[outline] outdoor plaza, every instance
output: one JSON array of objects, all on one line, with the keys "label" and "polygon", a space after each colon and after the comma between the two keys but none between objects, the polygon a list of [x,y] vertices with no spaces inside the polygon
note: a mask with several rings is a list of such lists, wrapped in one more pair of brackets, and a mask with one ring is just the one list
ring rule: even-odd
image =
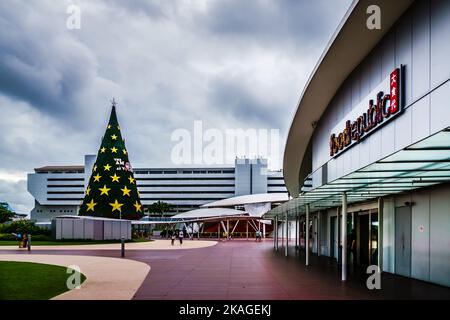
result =
[{"label": "outdoor plaza", "polygon": [[221,241],[201,240],[190,240],[171,246],[169,240],[155,240],[150,242],[126,244],[126,257],[121,259],[120,244],[40,246],[34,246],[30,252],[13,246],[0,246],[0,260],[35,262],[65,266],[78,265],[86,278],[80,289],[73,289],[53,298],[58,299],[78,300],[117,299],[121,300],[136,299],[215,300],[230,299],[235,300],[314,299],[450,299],[450,289],[429,283],[390,274],[382,274],[382,290],[370,290],[365,286],[367,275],[357,271],[349,273],[348,280],[344,284],[340,280],[340,270],[334,261],[326,257],[311,256],[309,267],[304,265],[304,252],[298,251],[292,245],[287,259],[283,252],[273,251],[273,241],[268,239],[258,243],[254,240],[234,239]]}]

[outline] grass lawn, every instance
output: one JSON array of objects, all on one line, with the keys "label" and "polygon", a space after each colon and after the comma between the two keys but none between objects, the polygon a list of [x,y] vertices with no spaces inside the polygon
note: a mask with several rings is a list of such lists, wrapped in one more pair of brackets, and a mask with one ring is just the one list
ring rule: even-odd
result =
[{"label": "grass lawn", "polygon": [[[64,292],[69,290],[66,285],[67,278],[72,274],[66,273],[67,267],[35,263],[4,261],[0,261],[0,300],[47,300]],[[81,280],[83,283],[86,278],[82,273]]]},{"label": "grass lawn", "polygon": [[[97,244],[101,244],[120,243],[120,240],[64,240],[42,241],[33,241],[32,239],[31,244],[33,246],[40,246],[63,245],[82,245]],[[13,240],[0,240],[0,246],[18,246],[18,242]],[[126,243],[141,242],[147,242],[153,240],[139,239],[134,239],[126,241]]]}]

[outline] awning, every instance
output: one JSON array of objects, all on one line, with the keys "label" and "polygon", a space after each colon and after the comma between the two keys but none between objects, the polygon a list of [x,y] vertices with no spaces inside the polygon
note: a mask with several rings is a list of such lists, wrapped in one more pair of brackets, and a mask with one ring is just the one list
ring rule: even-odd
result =
[{"label": "awning", "polygon": [[241,205],[261,203],[267,203],[284,202],[288,200],[288,196],[287,193],[266,193],[262,194],[254,194],[238,196],[228,198],[208,203],[201,206],[204,207],[211,207],[209,208],[218,207],[232,207]]},{"label": "awning", "polygon": [[287,213],[291,216],[305,213],[307,203],[312,211],[341,206],[342,193],[346,192],[348,204],[353,203],[363,202],[377,198],[405,192],[442,183],[450,182],[450,127],[422,140],[378,161],[326,184],[304,193],[299,196],[267,212],[263,217],[270,219]]}]

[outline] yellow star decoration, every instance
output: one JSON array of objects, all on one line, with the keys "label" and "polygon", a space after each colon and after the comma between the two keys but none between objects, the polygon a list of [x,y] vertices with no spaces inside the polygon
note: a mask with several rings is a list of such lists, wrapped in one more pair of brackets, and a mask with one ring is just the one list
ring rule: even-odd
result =
[{"label": "yellow star decoration", "polygon": [[111,166],[108,164],[107,163],[104,167],[104,171],[110,171]]},{"label": "yellow star decoration", "polygon": [[92,189],[88,186],[85,193],[86,195],[90,195],[89,194],[91,190]]},{"label": "yellow star decoration", "polygon": [[129,180],[131,184],[135,183],[135,179],[131,176],[127,178],[129,179],[127,180]]},{"label": "yellow star decoration", "polygon": [[110,129],[111,129],[111,125],[108,125],[107,128]]},{"label": "yellow star decoration", "polygon": [[106,187],[106,185],[104,185],[103,188],[99,188],[99,189],[101,192],[100,196],[101,195],[106,194],[108,196],[109,196],[108,192],[112,189]]},{"label": "yellow star decoration", "polygon": [[93,169],[94,173],[97,169],[97,165],[94,165]]},{"label": "yellow star decoration", "polygon": [[109,176],[112,178],[112,182],[119,182],[120,177],[118,176],[116,175],[118,174],[114,174],[114,176]]},{"label": "yellow star decoration", "polygon": [[127,154],[127,150],[125,149],[121,150],[124,152],[122,153],[126,155]]},{"label": "yellow star decoration", "polygon": [[120,130],[120,126],[118,124],[117,129]]},{"label": "yellow star decoration", "polygon": [[94,176],[94,182],[99,182],[101,177],[98,173],[96,174],[98,175]]},{"label": "yellow star decoration", "polygon": [[105,147],[102,147],[100,150],[101,153],[105,153],[106,149]]},{"label": "yellow star decoration", "polygon": [[111,136],[112,140],[117,140],[117,136],[115,134]]},{"label": "yellow star decoration", "polygon": [[136,210],[136,212],[142,212],[142,208],[141,210],[142,205],[137,202],[139,201],[136,201],[135,204],[132,205],[135,206]]},{"label": "yellow star decoration", "polygon": [[121,206],[123,206],[123,204],[120,204],[117,200],[117,198],[114,203],[109,203],[110,206],[112,206],[112,212],[115,212],[113,211],[118,210],[120,213],[121,211]]},{"label": "yellow star decoration", "polygon": [[118,148],[114,147],[112,148],[111,149],[112,154],[113,153],[117,153],[117,149]]},{"label": "yellow star decoration", "polygon": [[125,185],[123,189],[119,189],[123,192],[123,196],[128,195],[126,196],[130,196],[131,189],[128,189]]},{"label": "yellow star decoration", "polygon": [[95,204],[93,199],[90,199],[92,200],[88,203],[86,203],[87,207],[87,211],[93,211],[93,212],[95,211],[94,208],[97,204],[96,202]]}]

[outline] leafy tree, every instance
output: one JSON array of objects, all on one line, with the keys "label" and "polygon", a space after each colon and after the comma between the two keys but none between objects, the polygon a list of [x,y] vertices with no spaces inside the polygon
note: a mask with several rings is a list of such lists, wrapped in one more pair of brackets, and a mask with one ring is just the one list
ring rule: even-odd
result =
[{"label": "leafy tree", "polygon": [[158,201],[151,204],[148,209],[149,213],[159,214],[162,216],[171,209],[171,205],[168,203],[158,200]]},{"label": "leafy tree", "polygon": [[4,223],[8,221],[11,221],[12,219],[15,215],[16,214],[7,208],[3,206],[0,206],[0,223]]}]

